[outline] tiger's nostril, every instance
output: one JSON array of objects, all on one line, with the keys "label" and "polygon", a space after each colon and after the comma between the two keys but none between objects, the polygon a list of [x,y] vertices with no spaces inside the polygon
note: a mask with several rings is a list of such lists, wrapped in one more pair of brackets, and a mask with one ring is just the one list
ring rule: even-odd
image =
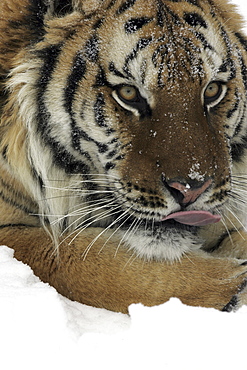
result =
[{"label": "tiger's nostril", "polygon": [[170,193],[176,201],[178,203],[181,205],[186,206],[196,201],[198,197],[202,194],[208,189],[212,182],[212,180],[210,179],[202,183],[203,182],[179,181],[173,180],[164,181],[164,179],[163,178],[163,182],[166,187],[169,191]]},{"label": "tiger's nostril", "polygon": [[165,183],[166,188],[168,189],[170,193],[173,197],[177,203],[182,204],[183,204],[184,196],[184,195],[178,188],[171,186],[167,183]]}]

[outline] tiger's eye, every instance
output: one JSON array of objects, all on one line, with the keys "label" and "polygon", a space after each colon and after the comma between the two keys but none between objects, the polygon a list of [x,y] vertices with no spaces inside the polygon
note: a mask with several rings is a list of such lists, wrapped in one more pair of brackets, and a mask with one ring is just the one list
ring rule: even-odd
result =
[{"label": "tiger's eye", "polygon": [[207,87],[204,93],[205,103],[210,103],[218,99],[220,96],[222,92],[222,84],[218,82],[211,82]]},{"label": "tiger's eye", "polygon": [[118,90],[119,97],[127,101],[134,101],[137,97],[137,91],[135,87],[126,85],[127,86],[121,86]]}]

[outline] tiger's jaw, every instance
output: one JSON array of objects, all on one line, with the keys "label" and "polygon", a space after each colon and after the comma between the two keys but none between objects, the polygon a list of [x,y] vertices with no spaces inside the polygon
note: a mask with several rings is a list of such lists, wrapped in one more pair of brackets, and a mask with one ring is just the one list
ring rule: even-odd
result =
[{"label": "tiger's jaw", "polygon": [[172,261],[179,260],[183,254],[200,248],[202,245],[202,241],[197,234],[198,229],[195,227],[182,224],[175,221],[164,221],[156,222],[144,220],[132,219],[134,220],[123,227],[120,232],[123,240],[126,246],[133,250],[136,255],[147,260],[161,260]]},{"label": "tiger's jaw", "polygon": [[200,231],[202,227],[207,227],[207,225],[215,224],[221,220],[220,216],[207,211],[181,211],[169,215],[163,219],[156,221],[154,217],[149,219],[132,216],[127,218],[126,222],[122,222],[120,230],[121,240],[125,245],[135,252],[135,254],[142,258],[149,260],[153,259],[170,261],[179,260],[182,256],[185,253],[193,251],[202,247],[204,243],[203,239],[200,236]]}]

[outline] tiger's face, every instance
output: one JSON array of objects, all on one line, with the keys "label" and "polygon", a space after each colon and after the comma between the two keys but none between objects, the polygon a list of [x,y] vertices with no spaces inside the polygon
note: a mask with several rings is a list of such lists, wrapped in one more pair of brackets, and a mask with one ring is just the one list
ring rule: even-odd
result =
[{"label": "tiger's face", "polygon": [[[77,193],[72,202],[74,209],[81,209],[82,197],[90,209],[90,216],[84,209],[72,226],[81,227],[85,225],[102,226],[120,234],[123,242],[143,257],[174,260],[190,249],[201,247],[200,229],[206,225],[219,221],[219,214],[224,212],[224,205],[228,202],[234,165],[242,160],[243,151],[241,147],[246,126],[246,89],[244,65],[237,36],[220,25],[208,3],[204,2],[200,6],[179,2],[147,0],[145,9],[140,1],[126,2],[120,1],[112,2],[106,13],[105,8],[86,18],[78,13],[63,17],[63,26],[67,37],[61,36],[61,19],[53,19],[48,22],[47,33],[33,51],[34,69],[39,72],[28,71],[37,90],[31,98],[36,100],[37,131],[40,137],[39,142],[30,142],[30,158],[38,146],[47,148],[44,161],[51,167],[50,162],[55,163],[60,179],[63,175],[65,183],[77,179]],[[39,163],[39,171],[43,180],[54,177],[54,171],[45,176]],[[67,202],[63,212],[65,216],[73,215]]]}]

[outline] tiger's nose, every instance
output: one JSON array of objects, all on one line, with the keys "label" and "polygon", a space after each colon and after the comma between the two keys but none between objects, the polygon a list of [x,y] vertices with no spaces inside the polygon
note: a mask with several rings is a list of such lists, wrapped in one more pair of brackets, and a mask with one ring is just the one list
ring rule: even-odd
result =
[{"label": "tiger's nose", "polygon": [[176,201],[178,203],[184,206],[186,206],[196,201],[198,197],[202,194],[208,189],[212,182],[211,178],[208,181],[202,182],[193,181],[187,182],[180,182],[171,180],[167,181],[166,182],[166,186],[169,191]]}]

